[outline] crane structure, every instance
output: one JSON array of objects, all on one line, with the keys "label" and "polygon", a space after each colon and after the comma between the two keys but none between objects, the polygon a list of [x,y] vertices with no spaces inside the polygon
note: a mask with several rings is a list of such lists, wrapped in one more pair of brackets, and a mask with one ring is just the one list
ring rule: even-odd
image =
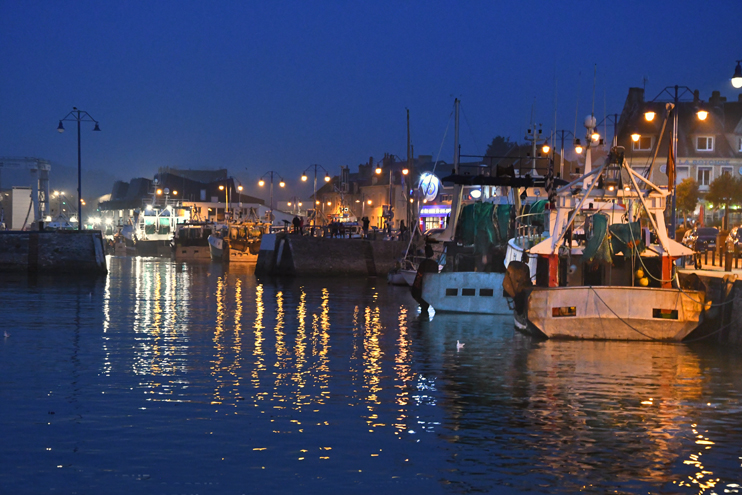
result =
[{"label": "crane structure", "polygon": [[32,194],[31,197],[33,205],[34,217],[33,224],[35,228],[38,228],[38,222],[45,219],[50,213],[49,204],[49,172],[51,169],[51,163],[47,160],[31,157],[0,157],[0,190],[2,189],[1,176],[3,169],[26,169],[30,172]]}]

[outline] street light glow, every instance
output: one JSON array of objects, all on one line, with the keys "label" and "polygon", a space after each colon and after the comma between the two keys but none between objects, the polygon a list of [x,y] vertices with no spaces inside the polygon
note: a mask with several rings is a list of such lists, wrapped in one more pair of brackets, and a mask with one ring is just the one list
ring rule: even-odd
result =
[{"label": "street light glow", "polygon": [[265,185],[265,181],[261,179],[258,183],[261,187]]},{"label": "street light glow", "polygon": [[305,172],[301,177],[301,180],[305,182],[308,180],[308,177]]},{"label": "street light glow", "polygon": [[734,88],[742,88],[742,60],[737,60],[737,64],[733,75],[731,79],[731,82]]},{"label": "street light glow", "polygon": [[279,183],[279,187],[283,188],[284,186],[285,188],[285,183],[282,179]]},{"label": "street light glow", "polygon": [[652,111],[648,111],[644,113],[645,120],[650,122],[653,121],[656,115],[656,113]]},{"label": "street light glow", "polygon": [[325,178],[324,177],[325,182],[329,182],[331,179],[329,175],[329,174],[326,173]]},{"label": "street light glow", "polygon": [[376,170],[375,168],[375,172],[377,175],[381,174],[382,171],[381,167],[377,166]]},{"label": "street light glow", "polygon": [[550,145],[549,147],[548,140],[547,143],[546,141],[542,147],[542,150],[544,154],[548,154],[550,150]]},{"label": "street light glow", "polygon": [[704,110],[700,110],[697,112],[697,116],[701,121],[705,121],[708,115],[708,112]]},{"label": "street light glow", "polygon": [[635,132],[631,134],[631,138],[633,142],[638,142],[641,136],[639,133]]}]

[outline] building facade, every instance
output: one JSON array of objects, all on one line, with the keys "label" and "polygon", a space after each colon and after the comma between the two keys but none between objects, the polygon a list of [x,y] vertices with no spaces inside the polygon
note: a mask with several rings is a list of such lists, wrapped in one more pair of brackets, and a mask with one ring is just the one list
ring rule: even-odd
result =
[{"label": "building facade", "polygon": [[[725,174],[732,176],[742,176],[742,94],[734,101],[728,101],[715,90],[707,101],[702,100],[698,91],[673,87],[667,89],[652,101],[646,101],[644,88],[630,88],[619,120],[617,138],[618,144],[626,148],[626,158],[634,169],[641,173],[651,172],[650,180],[659,185],[668,185],[667,164],[671,140],[674,129],[677,134],[676,183],[690,177],[697,181],[701,195],[700,204],[704,204],[703,196],[712,181]],[[705,221],[712,221],[715,213],[704,207]],[[671,113],[671,109],[677,112],[677,128]],[[654,119],[648,120],[646,116],[646,112],[654,112]],[[706,112],[705,119],[700,118],[699,112]]]}]

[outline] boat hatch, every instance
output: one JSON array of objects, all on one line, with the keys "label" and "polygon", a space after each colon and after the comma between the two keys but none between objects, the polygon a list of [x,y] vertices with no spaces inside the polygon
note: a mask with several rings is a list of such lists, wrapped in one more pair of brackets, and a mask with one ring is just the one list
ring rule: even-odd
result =
[{"label": "boat hatch", "polygon": [[480,296],[487,297],[493,297],[494,295],[494,289],[490,288],[484,288],[480,289]]},{"label": "boat hatch", "polygon": [[678,309],[663,309],[653,308],[653,318],[669,319],[678,320]]},{"label": "boat hatch", "polygon": [[445,294],[447,296],[457,296],[458,294],[458,289],[456,288],[447,288]]},{"label": "boat hatch", "polygon": [[462,288],[462,296],[475,296],[476,294],[476,289],[472,288]]},{"label": "boat hatch", "polygon": [[570,307],[552,307],[552,317],[576,317],[576,307],[572,306]]}]

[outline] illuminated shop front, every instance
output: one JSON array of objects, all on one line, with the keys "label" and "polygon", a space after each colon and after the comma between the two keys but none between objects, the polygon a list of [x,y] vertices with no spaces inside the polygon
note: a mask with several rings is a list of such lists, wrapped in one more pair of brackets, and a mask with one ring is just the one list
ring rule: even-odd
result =
[{"label": "illuminated shop front", "polygon": [[430,229],[446,228],[451,215],[451,205],[424,205],[420,207],[419,221],[422,232],[424,232]]}]

